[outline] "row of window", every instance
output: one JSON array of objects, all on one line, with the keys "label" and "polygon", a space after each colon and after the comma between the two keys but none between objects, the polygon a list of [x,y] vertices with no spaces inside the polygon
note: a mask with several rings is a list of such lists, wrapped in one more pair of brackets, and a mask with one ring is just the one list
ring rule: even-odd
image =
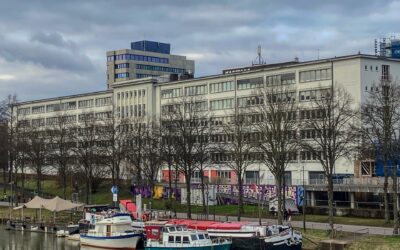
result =
[{"label": "row of window", "polygon": [[210,101],[210,109],[213,110],[217,110],[230,109],[234,107],[234,99],[232,98],[228,99],[216,100]]},{"label": "row of window", "polygon": [[114,78],[117,78],[115,79],[120,78],[129,78],[129,73],[127,72],[123,72],[125,73],[119,73],[115,74]]},{"label": "row of window", "polygon": [[180,88],[175,88],[173,89],[165,89],[161,91],[161,98],[164,99],[174,98],[182,96],[182,89]]},{"label": "row of window", "polygon": [[155,71],[159,71],[173,73],[183,74],[186,70],[184,69],[178,68],[174,68],[161,66],[147,65],[141,64],[137,64],[136,67],[136,69],[143,70]]},{"label": "row of window", "polygon": [[141,78],[156,77],[160,76],[158,75],[146,74],[142,74],[138,73],[136,74],[136,78],[140,79]]},{"label": "row of window", "polygon": [[210,93],[217,93],[222,92],[233,91],[235,87],[233,81],[228,81],[226,82],[211,83],[210,86]]},{"label": "row of window", "polygon": [[122,92],[118,92],[117,95],[117,100],[126,100],[139,97],[139,98],[147,96],[146,95],[146,91],[145,89],[141,89],[139,90],[128,91]]},{"label": "row of window", "polygon": [[107,61],[129,60],[142,61],[158,63],[162,63],[167,64],[169,63],[169,59],[168,58],[164,58],[149,56],[140,55],[132,54],[121,54],[119,55],[107,56]]},{"label": "row of window", "polygon": [[300,82],[308,82],[312,81],[327,80],[331,79],[331,70],[329,67],[328,69],[324,69],[314,70],[304,71],[300,72]]},{"label": "row of window", "polygon": [[290,84],[295,84],[296,82],[296,78],[295,73],[288,73],[284,74],[268,76],[266,78],[266,85],[269,86],[283,85]]},{"label": "row of window", "polygon": [[299,93],[299,97],[300,101],[319,100],[329,97],[331,92],[330,89],[315,89],[317,90],[312,90],[300,91]]},{"label": "row of window", "polygon": [[129,68],[129,63],[122,63],[118,64],[115,64],[115,69],[118,69]]},{"label": "row of window", "polygon": [[137,104],[139,105],[134,105],[117,107],[117,116],[122,119],[130,117],[142,117],[146,115],[146,105],[144,104]]}]

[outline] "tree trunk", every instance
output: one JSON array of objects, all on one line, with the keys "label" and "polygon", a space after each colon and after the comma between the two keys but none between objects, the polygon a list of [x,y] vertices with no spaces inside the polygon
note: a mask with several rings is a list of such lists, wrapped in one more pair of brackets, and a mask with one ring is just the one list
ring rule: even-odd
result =
[{"label": "tree trunk", "polygon": [[282,194],[282,180],[281,176],[276,176],[275,179],[277,191],[278,204],[277,209],[277,213],[278,219],[277,217],[278,223],[278,225],[282,225],[283,223],[283,219]]},{"label": "tree trunk", "polygon": [[68,198],[65,196],[67,196],[66,193],[67,179],[67,175],[66,171],[67,172],[65,168],[65,165],[63,168],[62,182],[63,190],[63,199],[64,199]]},{"label": "tree trunk", "polygon": [[241,219],[242,214],[244,213],[243,200],[243,180],[241,174],[238,173],[238,193],[239,197],[238,202],[238,221],[242,220]]},{"label": "tree trunk", "polygon": [[334,237],[334,233],[333,214],[333,182],[331,174],[329,177],[328,175],[328,221],[331,232],[330,233],[330,237],[332,238]]},{"label": "tree trunk", "polygon": [[398,209],[399,211],[398,204],[398,198],[399,200],[398,193],[398,188],[397,169],[397,165],[392,167],[393,174],[392,172],[393,186],[392,185],[393,194],[393,216],[394,220],[393,227],[393,233],[394,235],[398,235],[399,233],[399,218]]},{"label": "tree trunk", "polygon": [[189,219],[191,219],[191,182],[190,184],[191,179],[191,175],[189,174],[190,175],[185,175],[186,181],[187,200],[187,208],[188,206],[187,217]]},{"label": "tree trunk", "polygon": [[[200,170],[201,185],[202,197],[203,210],[206,215],[207,213],[207,208],[205,192],[205,191],[204,174],[202,170]],[[207,219],[208,221],[208,218]]]},{"label": "tree trunk", "polygon": [[385,162],[383,163],[384,167],[384,184],[383,188],[384,204],[385,223],[388,224],[390,223],[390,218],[389,203],[388,186],[388,176],[386,163],[387,163],[386,159],[384,159]]},{"label": "tree trunk", "polygon": [[171,164],[168,164],[168,183],[169,187],[168,198],[171,203],[172,197],[172,168]]}]

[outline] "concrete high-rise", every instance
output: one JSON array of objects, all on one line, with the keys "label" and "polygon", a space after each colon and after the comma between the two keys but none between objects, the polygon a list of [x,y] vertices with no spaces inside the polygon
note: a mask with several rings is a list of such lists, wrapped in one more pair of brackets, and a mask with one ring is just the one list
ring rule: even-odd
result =
[{"label": "concrete high-rise", "polygon": [[181,75],[186,74],[193,75],[195,70],[195,65],[193,60],[187,60],[185,56],[175,55],[170,54],[170,44],[144,40],[144,41],[131,42],[131,49],[124,49],[107,52],[107,84],[109,89],[115,82],[117,82],[140,78],[152,77],[171,74]]}]

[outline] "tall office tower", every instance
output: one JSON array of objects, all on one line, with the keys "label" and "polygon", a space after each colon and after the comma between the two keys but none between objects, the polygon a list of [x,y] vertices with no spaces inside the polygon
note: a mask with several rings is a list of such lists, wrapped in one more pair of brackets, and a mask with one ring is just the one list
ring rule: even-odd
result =
[{"label": "tall office tower", "polygon": [[174,55],[170,54],[170,44],[144,40],[144,41],[131,42],[131,49],[124,49],[107,52],[107,84],[109,89],[115,82],[125,81],[133,79],[158,76],[165,75],[174,74],[178,76],[187,74],[192,75],[194,74],[195,66],[193,60],[187,60],[185,56]]}]

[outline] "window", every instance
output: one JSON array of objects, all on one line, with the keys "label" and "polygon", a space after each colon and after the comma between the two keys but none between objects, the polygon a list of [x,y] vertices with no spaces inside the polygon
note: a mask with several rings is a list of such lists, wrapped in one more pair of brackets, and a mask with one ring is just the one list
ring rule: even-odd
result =
[{"label": "window", "polygon": [[205,239],[204,235],[202,234],[198,234],[199,239],[201,240]]},{"label": "window", "polygon": [[103,112],[95,113],[95,119],[98,120],[105,120],[111,118],[112,114],[111,115],[111,111],[107,112]]},{"label": "window", "polygon": [[381,77],[384,82],[385,80],[388,81],[389,79],[390,71],[389,73],[390,69],[390,66],[388,65],[382,65],[382,75]]},{"label": "window", "polygon": [[183,236],[183,238],[182,242],[185,243],[189,243],[189,237],[187,236]]},{"label": "window", "polygon": [[32,114],[37,114],[46,112],[45,111],[45,106],[33,106],[32,109]]},{"label": "window", "polygon": [[19,108],[18,110],[18,114],[21,115],[26,115],[30,114],[30,107],[26,108]]},{"label": "window", "polygon": [[281,85],[290,84],[296,84],[295,73],[288,73],[286,74],[274,75],[266,77],[266,82],[267,86]]},{"label": "window", "polygon": [[136,78],[143,78],[154,77],[158,77],[159,75],[145,74],[136,74]]},{"label": "window", "polygon": [[76,115],[70,115],[68,116],[63,116],[62,118],[64,122],[64,123],[68,124],[77,122],[76,121]]},{"label": "window", "polygon": [[45,119],[43,118],[40,118],[36,119],[32,119],[32,126],[35,127],[40,127],[45,126]]},{"label": "window", "polygon": [[191,236],[191,240],[194,241],[198,240],[197,239],[197,235],[193,234]]},{"label": "window", "polygon": [[106,97],[102,98],[96,98],[95,103],[96,107],[105,106],[112,105],[112,98],[110,97]]},{"label": "window", "polygon": [[183,74],[186,70],[186,69],[179,68],[175,68],[160,66],[151,65],[137,64],[136,67],[136,69],[142,70],[155,71],[159,71],[171,73]]},{"label": "window", "polygon": [[86,100],[82,100],[78,101],[78,108],[88,108],[93,107],[93,99],[88,99]]},{"label": "window", "polygon": [[60,109],[60,105],[58,104],[49,104],[51,105],[46,105],[46,112],[50,112],[59,111]]},{"label": "window", "polygon": [[115,69],[118,69],[129,68],[129,63],[123,63],[119,64],[115,64]]},{"label": "window", "polygon": [[234,89],[234,82],[232,81],[226,81],[228,82],[211,83],[210,86],[210,93],[217,93],[222,92],[233,91]]},{"label": "window", "polygon": [[185,112],[202,111],[207,111],[208,109],[208,105],[207,101],[203,101],[201,102],[189,103],[185,103]]},{"label": "window", "polygon": [[176,88],[174,89],[166,89],[161,91],[161,98],[163,99],[174,98],[182,96],[182,89],[180,88]]},{"label": "window", "polygon": [[233,98],[229,99],[215,100],[210,101],[210,109],[212,110],[216,110],[229,109],[234,107],[234,102]]},{"label": "window", "polygon": [[185,87],[185,95],[187,96],[191,96],[207,94],[207,85],[197,85],[199,86],[195,86]]},{"label": "window", "polygon": [[238,107],[245,107],[256,106],[264,103],[264,98],[261,96],[254,96],[252,97],[246,97],[238,98]]},{"label": "window", "polygon": [[59,123],[59,121],[58,117],[48,117],[50,118],[46,118],[46,125],[55,125]]},{"label": "window", "polygon": [[246,79],[242,79],[237,81],[237,88],[238,90],[249,89],[255,88],[259,87],[263,85],[263,77],[258,77],[256,78]]},{"label": "window", "polygon": [[157,57],[147,56],[132,54],[119,54],[121,55],[117,55],[109,56],[107,57],[107,61],[124,60],[128,60],[143,61],[160,63],[167,64],[169,63],[169,59],[167,58],[163,58]]},{"label": "window", "polygon": [[291,186],[292,184],[292,175],[290,171],[285,171],[284,176],[285,185],[287,186]]},{"label": "window", "polygon": [[181,237],[182,236],[175,236],[175,243],[181,243],[182,242]]},{"label": "window", "polygon": [[299,99],[300,101],[304,101],[317,100],[324,99],[329,96],[330,92],[330,89],[317,89],[313,90],[299,91]]},{"label": "window", "polygon": [[259,184],[259,172],[257,171],[246,171],[245,174],[245,183],[248,184]]},{"label": "window", "polygon": [[60,109],[63,110],[71,110],[76,109],[76,101],[71,101],[73,102],[61,103],[60,105]]},{"label": "window", "polygon": [[115,74],[115,78],[128,78],[129,77],[129,73],[127,72],[123,73],[119,73]]},{"label": "window", "polygon": [[318,81],[321,80],[327,80],[331,79],[331,69],[328,68],[326,69],[312,70],[308,71],[304,71],[300,72],[300,82]]},{"label": "window", "polygon": [[229,182],[231,181],[231,171],[217,171],[217,177],[221,179],[226,180]]},{"label": "window", "polygon": [[174,243],[174,236],[169,236],[168,239],[169,244],[170,243]]}]

